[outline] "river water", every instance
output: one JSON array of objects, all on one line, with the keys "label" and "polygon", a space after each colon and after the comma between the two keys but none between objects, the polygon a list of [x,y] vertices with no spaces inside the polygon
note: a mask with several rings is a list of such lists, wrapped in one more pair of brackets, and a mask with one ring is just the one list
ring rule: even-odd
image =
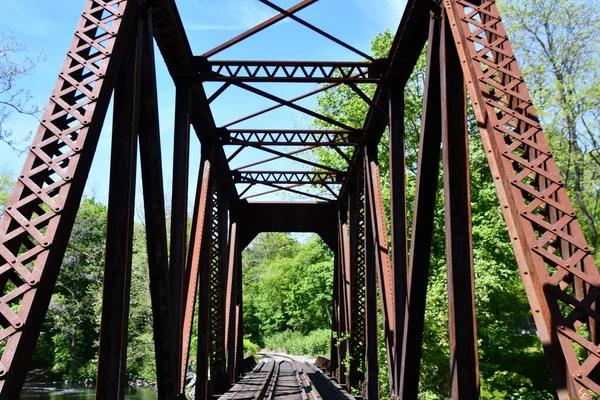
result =
[{"label": "river water", "polygon": [[[90,400],[95,399],[95,389],[93,385],[88,386],[57,383],[29,383],[24,386],[20,399],[50,399],[55,400],[64,399],[75,400],[73,399],[84,400]],[[157,395],[155,389],[151,388],[129,388],[126,392],[125,399],[130,400],[152,400],[157,399]]]}]

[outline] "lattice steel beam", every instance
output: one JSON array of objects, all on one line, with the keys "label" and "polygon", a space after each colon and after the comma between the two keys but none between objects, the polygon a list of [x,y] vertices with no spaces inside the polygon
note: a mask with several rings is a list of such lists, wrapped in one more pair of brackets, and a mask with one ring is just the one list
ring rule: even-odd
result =
[{"label": "lattice steel beam", "polygon": [[112,91],[114,80],[133,15],[127,0],[87,0],[66,58],[34,139],[23,168],[0,222],[0,274],[2,302],[0,309],[3,321],[0,336],[3,346],[0,362],[0,399],[18,398],[49,303],[73,224]]},{"label": "lattice steel beam", "polygon": [[247,145],[256,144],[272,146],[288,146],[292,145],[313,146],[356,146],[360,135],[360,131],[336,130],[268,130],[246,129],[231,129],[223,132],[221,136],[223,144],[230,145]]},{"label": "lattice steel beam", "polygon": [[200,79],[204,81],[229,82],[233,81],[254,82],[303,82],[326,83],[378,83],[386,64],[386,60],[376,60],[376,62],[331,62],[309,61],[248,61],[224,60],[213,61],[197,55],[194,60]]},{"label": "lattice steel beam", "polygon": [[594,371],[600,364],[600,349],[595,326],[600,317],[596,309],[600,277],[549,146],[506,33],[496,2],[492,0],[476,1],[455,0],[443,2],[458,52],[500,202],[538,332],[547,356],[559,399],[582,399],[591,397],[589,390],[600,395],[600,381]]},{"label": "lattice steel beam", "polygon": [[351,360],[348,373],[350,385],[355,386],[364,381],[366,338],[365,318],[366,314],[366,299],[365,228],[365,217],[364,186],[363,181],[359,181],[353,186],[349,196],[348,203],[349,253],[348,257],[350,264],[349,271],[350,287],[349,294],[351,306],[350,315],[350,350]]},{"label": "lattice steel beam", "polygon": [[308,184],[334,184],[343,182],[345,176],[345,172],[313,171],[233,171],[233,183],[247,183],[270,184],[284,183],[289,184],[299,183]]}]

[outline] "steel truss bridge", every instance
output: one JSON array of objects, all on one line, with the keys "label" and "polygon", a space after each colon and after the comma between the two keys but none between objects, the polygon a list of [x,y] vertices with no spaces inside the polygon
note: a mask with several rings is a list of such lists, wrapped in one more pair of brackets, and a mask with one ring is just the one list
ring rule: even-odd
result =
[{"label": "steel truss bridge", "polygon": [[[597,369],[600,362],[596,304],[600,278],[533,105],[494,0],[409,0],[387,59],[375,59],[295,15],[317,0],[305,0],[286,10],[267,0],[259,0],[279,14],[203,55],[193,55],[174,0],[87,0],[48,104],[0,224],[0,399],[18,399],[52,295],[110,101],[114,94],[107,243],[97,383],[97,399],[121,399],[126,385],[125,377],[136,163],[139,150],[145,211],[159,399],[181,397],[194,317],[199,325],[196,398],[203,399],[224,392],[239,378],[242,352],[241,252],[258,233],[268,231],[317,232],[335,252],[333,331],[344,341],[332,340],[331,366],[340,383],[355,386],[366,382],[365,397],[378,398],[377,309],[382,307],[390,389],[396,399],[417,399],[435,197],[441,158],[444,178],[452,397],[457,400],[478,399],[479,383],[475,315],[465,94],[468,90],[539,337],[560,399],[589,399],[600,391]],[[358,62],[216,61],[215,54],[288,17],[357,54]],[[244,89],[278,103],[245,119],[285,106],[328,123],[333,130],[241,130],[215,124],[209,104],[231,86]],[[407,248],[404,140],[404,87],[425,44],[429,44],[411,245]],[[158,47],[176,87],[171,228],[166,230],[156,87],[154,42]],[[360,130],[298,105],[298,100],[339,85],[349,85],[371,107]],[[277,171],[230,167],[230,160],[247,148],[263,149],[276,158],[304,162],[302,171]],[[376,146],[389,126],[392,224],[390,233],[386,229]],[[190,126],[202,145],[190,240],[186,237]],[[328,147],[341,154],[348,166],[341,171],[303,158],[278,146]],[[254,82],[318,82],[322,88],[293,99],[285,99],[256,88]],[[259,185],[273,191],[305,193],[317,202],[249,202],[244,196]],[[219,82],[222,86],[208,98],[203,83]],[[360,83],[377,85],[370,98],[360,88]],[[235,146],[235,152],[227,157],[226,146]],[[350,157],[341,149],[354,147]],[[350,354],[350,365],[341,362]]]}]

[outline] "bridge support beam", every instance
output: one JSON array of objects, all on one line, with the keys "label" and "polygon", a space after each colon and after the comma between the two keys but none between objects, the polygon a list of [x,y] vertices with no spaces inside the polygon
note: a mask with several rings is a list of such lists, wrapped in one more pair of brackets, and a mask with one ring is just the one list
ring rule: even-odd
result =
[{"label": "bridge support beam", "polygon": [[127,348],[132,256],[137,151],[137,139],[139,125],[142,55],[144,30],[138,20],[130,39],[124,67],[120,69],[115,87],[113,119],[113,135],[111,151],[110,181],[107,222],[106,248],[99,346],[96,399],[122,399],[127,385],[125,373]]},{"label": "bridge support beam", "polygon": [[[190,89],[187,84],[183,83],[176,86],[173,163],[170,237],[170,260],[169,277],[171,300],[172,334],[174,338],[174,351],[175,365],[179,366],[184,363],[183,340],[184,311],[186,298],[186,267],[187,263],[186,256],[187,251],[188,189],[189,153],[190,129]],[[173,368],[175,381],[182,383],[185,377],[185,371],[180,368]]]},{"label": "bridge support beam", "polygon": [[451,372],[452,379],[451,392],[453,400],[479,400],[479,379],[476,322],[471,222],[470,189],[466,104],[466,89],[461,69],[461,65],[447,18],[442,18],[440,62],[441,70],[442,134],[444,177],[446,244],[446,256],[448,271],[449,332]]},{"label": "bridge support beam", "polygon": [[432,13],[429,33],[425,90],[417,167],[416,183],[409,268],[407,272],[407,300],[403,337],[398,397],[404,400],[417,400],[418,396],[427,288],[432,248],[435,207],[438,186],[441,142],[441,106],[439,57],[440,53],[440,19]]},{"label": "bridge support beam", "polygon": [[152,307],[158,399],[167,399],[177,393],[177,381],[174,372],[177,368],[173,355],[175,337],[171,331],[168,267],[169,263],[168,257],[162,162],[160,142],[160,136],[154,53],[152,33],[152,21],[150,17],[144,26],[141,101],[139,139],[139,147],[144,199],[149,276]]}]

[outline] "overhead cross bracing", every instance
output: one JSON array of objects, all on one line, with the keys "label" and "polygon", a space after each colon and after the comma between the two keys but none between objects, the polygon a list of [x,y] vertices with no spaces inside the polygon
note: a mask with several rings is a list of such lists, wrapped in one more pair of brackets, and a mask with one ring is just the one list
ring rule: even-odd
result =
[{"label": "overhead cross bracing", "polygon": [[[194,51],[174,0],[85,0],[84,10],[49,102],[0,224],[0,399],[18,398],[52,294],[110,101],[114,96],[108,224],[97,386],[98,399],[122,398],[126,384],[128,313],[138,147],[143,190],[159,398],[173,398],[182,394],[195,318],[198,323],[196,397],[205,398],[225,392],[240,376],[243,353],[241,253],[258,233],[268,231],[316,232],[334,252],[331,372],[343,386],[363,389],[368,400],[378,398],[378,307],[382,314],[389,384],[393,398],[417,399],[424,317],[440,159],[443,177],[448,278],[449,333],[453,399],[477,399],[479,383],[466,119],[466,93],[470,98],[534,320],[560,400],[589,398],[600,393],[597,323],[598,272],[544,134],[494,0],[408,1],[387,58],[377,59],[301,16],[318,0],[305,0],[285,10],[269,0],[259,0],[276,14],[255,27],[203,53]],[[248,60],[218,58],[281,21],[289,21],[354,55],[352,60]],[[426,43],[428,54],[413,218],[407,217],[404,112],[404,87]],[[175,85],[173,173],[171,222],[167,233],[154,47],[155,42]],[[303,101],[345,84],[370,108],[358,127],[322,112]],[[387,228],[377,146],[386,129],[389,133],[391,230]],[[221,100],[238,109],[249,105],[234,103],[239,94],[248,92],[271,103],[229,121],[220,121],[215,105]],[[259,125],[266,114],[290,109],[310,122],[301,127]],[[190,127],[197,134],[201,149],[197,185],[189,185],[187,177],[191,168]],[[312,156],[312,151],[322,147],[338,154],[343,166],[327,164]],[[284,95],[279,86],[313,84],[305,94]],[[194,194],[191,233],[187,230],[188,193]]]}]

